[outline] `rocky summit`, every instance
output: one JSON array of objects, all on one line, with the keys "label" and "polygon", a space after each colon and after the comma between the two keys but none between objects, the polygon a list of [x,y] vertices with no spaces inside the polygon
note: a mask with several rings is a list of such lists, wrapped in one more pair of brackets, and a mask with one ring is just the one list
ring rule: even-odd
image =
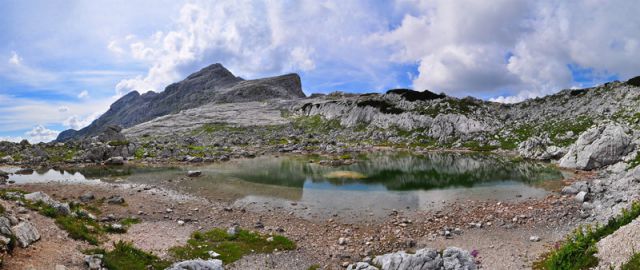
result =
[{"label": "rocky summit", "polygon": [[301,88],[300,77],[296,74],[289,74],[275,77],[253,80],[245,80],[234,75],[221,64],[213,64],[189,76],[182,81],[169,85],[162,92],[158,93],[151,91],[141,94],[137,91],[133,91],[122,97],[111,105],[108,111],[88,126],[80,130],[67,130],[61,133],[56,140],[60,142],[96,135],[106,127],[115,125],[125,127],[130,127],[151,120],[155,118],[212,103],[225,103],[259,101],[276,98],[287,99],[292,99],[305,97]]}]

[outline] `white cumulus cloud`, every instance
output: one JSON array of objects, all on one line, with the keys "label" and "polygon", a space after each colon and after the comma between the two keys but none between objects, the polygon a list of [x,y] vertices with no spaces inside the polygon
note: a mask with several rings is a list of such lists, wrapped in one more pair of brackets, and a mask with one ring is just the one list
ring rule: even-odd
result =
[{"label": "white cumulus cloud", "polygon": [[366,2],[310,1],[224,1],[192,1],[181,8],[171,29],[160,30],[147,38],[127,37],[115,40],[109,44],[122,44],[131,58],[149,65],[148,73],[120,81],[116,87],[119,96],[134,89],[143,92],[150,90],[161,90],[170,83],[180,80],[189,73],[216,62],[221,63],[238,75],[248,78],[270,75],[278,75],[285,72],[306,72],[311,76],[325,77],[329,74],[348,75],[351,79],[372,82],[387,81],[389,72],[376,72],[389,69],[383,64],[386,57],[381,44],[370,42],[369,35],[387,29],[387,20],[380,18],[376,10]]},{"label": "white cumulus cloud", "polygon": [[25,133],[28,137],[29,142],[48,142],[54,140],[57,136],[59,132],[59,131],[52,130],[48,129],[41,125],[36,125],[33,129]]},{"label": "white cumulus cloud", "polygon": [[409,11],[399,26],[390,31],[379,34],[378,41],[397,47],[393,60],[401,62],[419,62],[419,75],[412,80],[416,89],[430,89],[456,95],[495,96],[505,92],[510,93],[493,99],[502,102],[511,102],[548,94],[575,85],[577,80],[570,67],[590,71],[591,80],[597,82],[604,80],[613,75],[625,79],[639,72],[640,61],[629,61],[640,53],[640,19],[632,10],[640,10],[640,1],[516,1],[502,0],[489,2],[468,0],[456,1],[437,0],[433,1],[402,1],[397,5]]},{"label": "white cumulus cloud", "polygon": [[80,99],[87,98],[89,97],[89,92],[86,90],[84,90],[80,92],[77,97]]}]

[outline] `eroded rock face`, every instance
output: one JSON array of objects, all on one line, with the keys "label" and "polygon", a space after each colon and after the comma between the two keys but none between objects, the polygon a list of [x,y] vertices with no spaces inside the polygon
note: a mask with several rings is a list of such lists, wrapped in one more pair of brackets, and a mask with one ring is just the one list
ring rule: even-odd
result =
[{"label": "eroded rock face", "polygon": [[633,141],[632,131],[626,127],[618,124],[609,124],[595,127],[594,127],[581,134],[577,141],[569,149],[567,154],[560,160],[559,165],[562,167],[587,170],[597,169],[620,161],[623,157],[631,152],[634,148]]},{"label": "eroded rock face", "polygon": [[439,114],[434,120],[429,131],[429,136],[442,141],[452,137],[464,137],[470,134],[489,130],[491,129],[480,122],[460,114]]},{"label": "eroded rock face", "polygon": [[215,259],[209,260],[195,259],[197,260],[189,260],[172,264],[174,265],[164,270],[224,270],[223,264],[224,263],[220,260]]},{"label": "eroded rock face", "polygon": [[98,136],[98,140],[102,142],[121,141],[125,141],[126,139],[125,137],[122,133],[121,135],[122,127],[118,125],[107,125],[103,130],[101,134]]},{"label": "eroded rock face", "polygon": [[40,234],[36,228],[31,222],[27,221],[23,221],[17,225],[12,227],[11,230],[15,238],[20,246],[24,248],[28,246],[32,243],[40,239]]}]

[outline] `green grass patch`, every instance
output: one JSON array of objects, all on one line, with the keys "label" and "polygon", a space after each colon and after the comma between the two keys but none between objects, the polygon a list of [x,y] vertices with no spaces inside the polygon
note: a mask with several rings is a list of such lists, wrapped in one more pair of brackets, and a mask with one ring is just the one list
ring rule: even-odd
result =
[{"label": "green grass patch", "polygon": [[136,218],[126,218],[120,221],[120,223],[124,226],[130,226],[134,224],[139,224],[141,222],[140,219]]},{"label": "green grass patch", "polygon": [[475,141],[468,141],[464,143],[463,144],[464,147],[469,149],[469,150],[482,152],[483,151],[492,151],[498,148],[497,146],[493,146],[486,144],[480,144],[479,142]]},{"label": "green grass patch", "polygon": [[640,165],[640,152],[639,150],[636,154],[635,158],[629,162],[629,169],[632,169]]},{"label": "green grass patch", "polygon": [[125,146],[129,145],[129,141],[125,140],[119,140],[115,141],[112,141],[108,142],[109,145],[114,147],[121,146]]},{"label": "green grass patch", "polygon": [[295,128],[302,129],[308,132],[326,132],[331,130],[335,130],[341,128],[340,121],[337,119],[328,120],[319,115],[315,115],[311,116],[302,116],[298,117],[293,120],[293,125]]},{"label": "green grass patch", "polygon": [[108,252],[102,249],[94,249],[82,251],[86,254],[103,254],[103,263],[106,268],[112,270],[136,270],[159,269],[163,269],[168,268],[171,264],[171,262],[165,261],[154,255],[134,247],[132,243],[120,241],[114,244],[114,249]]},{"label": "green grass patch", "polygon": [[[54,219],[57,226],[67,232],[72,239],[88,241],[87,242],[94,245],[99,244],[103,235],[106,231],[105,227],[96,221],[82,215],[78,215],[74,216],[70,215],[66,216],[60,214],[58,210],[42,202],[33,202],[26,200],[23,196],[26,192],[19,190],[8,189],[0,191],[0,197],[4,199],[11,200],[21,201],[25,207],[38,212],[42,215]],[[69,204],[72,212],[78,213],[83,209],[77,204]]]},{"label": "green grass patch", "polygon": [[233,126],[226,123],[208,123],[210,124],[205,124],[203,125],[199,128],[194,131],[197,133],[201,132],[208,133],[213,133],[223,131],[241,131],[245,130],[244,128]]},{"label": "green grass patch", "polygon": [[60,216],[55,218],[56,224],[62,229],[66,231],[72,239],[80,240],[84,240],[93,245],[97,245],[101,242],[100,239],[105,230],[97,222],[87,218],[75,218],[71,216]]},{"label": "green grass patch", "polygon": [[620,270],[640,270],[640,253],[635,253],[628,262],[627,262],[622,265],[621,266]]},{"label": "green grass patch", "polygon": [[135,159],[141,160],[140,159],[144,158],[146,151],[144,148],[140,147],[135,150],[134,155]]},{"label": "green grass patch", "polygon": [[316,270],[321,269],[321,266],[318,264],[314,264],[310,266],[306,269],[309,270]]},{"label": "green grass patch", "polygon": [[52,162],[62,162],[70,160],[72,160],[75,155],[77,154],[78,150],[79,149],[75,147],[61,146],[56,145],[52,146],[46,147],[44,149],[48,156],[48,160]]},{"label": "green grass patch", "polygon": [[584,228],[580,227],[567,237],[566,241],[556,249],[545,255],[542,260],[534,264],[534,268],[538,269],[557,270],[574,270],[587,269],[598,265],[598,259],[594,256],[597,252],[596,243],[603,238],[611,234],[624,225],[628,224],[640,215],[640,202],[634,202],[630,209],[624,209],[620,215],[609,220],[607,224]]},{"label": "green grass patch", "polygon": [[194,232],[185,246],[174,247],[169,250],[173,257],[178,260],[185,260],[197,258],[210,258],[209,251],[213,251],[220,254],[218,258],[226,264],[233,262],[239,259],[244,255],[254,253],[270,253],[276,250],[292,250],[296,248],[295,243],[283,236],[276,235],[272,237],[272,241],[267,241],[268,237],[261,235],[257,233],[244,230],[238,230],[237,234],[233,236],[229,235],[225,230],[219,229],[214,229],[206,232]]}]

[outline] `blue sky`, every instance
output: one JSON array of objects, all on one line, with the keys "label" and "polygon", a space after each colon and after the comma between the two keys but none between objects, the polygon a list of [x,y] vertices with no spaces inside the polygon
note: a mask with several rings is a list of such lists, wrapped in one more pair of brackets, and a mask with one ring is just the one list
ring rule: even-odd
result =
[{"label": "blue sky", "polygon": [[580,1],[477,1],[473,0],[317,1],[196,1],[143,0],[135,1],[26,1],[0,0],[0,140],[48,141],[65,129],[83,127],[108,109],[109,104],[128,91],[161,91],[166,86],[209,64],[220,62],[237,75],[248,79],[294,72],[300,73],[305,93],[338,91],[359,92],[379,92],[398,87],[430,90],[456,96],[471,96],[502,102],[512,102],[552,93],[565,88],[586,87],[617,79],[624,80],[640,73],[640,61],[634,61],[640,53],[640,19],[634,12],[640,9],[640,2],[588,0]]}]

